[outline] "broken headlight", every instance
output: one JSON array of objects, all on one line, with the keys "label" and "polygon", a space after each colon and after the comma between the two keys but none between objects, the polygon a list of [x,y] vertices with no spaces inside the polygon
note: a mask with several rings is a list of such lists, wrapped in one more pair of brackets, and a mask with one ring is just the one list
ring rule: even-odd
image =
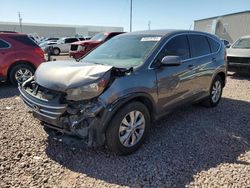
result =
[{"label": "broken headlight", "polygon": [[88,85],[81,86],[77,88],[68,89],[67,91],[67,95],[66,99],[69,100],[78,101],[83,100],[87,100],[96,97],[102,93],[105,88],[107,84],[107,81],[104,79],[102,79],[97,82],[93,83],[92,83]]}]

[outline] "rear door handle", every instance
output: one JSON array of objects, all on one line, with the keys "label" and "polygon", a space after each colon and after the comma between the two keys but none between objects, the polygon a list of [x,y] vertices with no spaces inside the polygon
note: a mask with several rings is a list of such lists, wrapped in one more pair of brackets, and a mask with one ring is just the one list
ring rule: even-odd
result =
[{"label": "rear door handle", "polygon": [[188,65],[188,67],[190,70],[194,69],[195,66],[193,64],[189,64],[191,65]]},{"label": "rear door handle", "polygon": [[217,61],[216,58],[212,58],[212,62],[216,62]]}]

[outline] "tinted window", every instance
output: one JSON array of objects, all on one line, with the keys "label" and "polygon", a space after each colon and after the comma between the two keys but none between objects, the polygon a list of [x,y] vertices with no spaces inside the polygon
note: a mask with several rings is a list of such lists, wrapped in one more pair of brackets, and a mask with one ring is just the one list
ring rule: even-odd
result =
[{"label": "tinted window", "polygon": [[210,51],[210,47],[208,41],[206,37],[202,35],[189,35],[188,38],[189,38],[191,54],[192,57],[197,57],[209,54],[211,53]]},{"label": "tinted window", "polygon": [[206,38],[208,39],[210,46],[211,50],[213,53],[218,51],[220,44],[214,40],[208,37]]},{"label": "tinted window", "polygon": [[69,39],[65,39],[65,43],[72,43],[78,41],[78,39],[76,38],[67,38]]},{"label": "tinted window", "polygon": [[4,41],[0,39],[0,48],[8,48],[9,46],[9,44]]},{"label": "tinted window", "polygon": [[186,35],[179,35],[181,36],[177,36],[170,40],[166,45],[164,49],[163,56],[179,56],[184,60],[190,58],[189,47],[187,37]]},{"label": "tinted window", "polygon": [[27,36],[23,35],[18,35],[16,36],[11,36],[11,38],[26,45],[30,46],[34,46],[38,47],[38,45],[31,39]]}]

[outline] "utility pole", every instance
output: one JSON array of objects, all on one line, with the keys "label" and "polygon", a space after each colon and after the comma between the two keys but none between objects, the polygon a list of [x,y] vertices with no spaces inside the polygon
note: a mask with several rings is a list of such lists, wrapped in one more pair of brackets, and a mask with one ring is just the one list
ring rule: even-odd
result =
[{"label": "utility pole", "polygon": [[22,32],[22,20],[21,13],[19,11],[18,14],[20,28],[21,34]]},{"label": "utility pole", "polygon": [[148,30],[151,30],[151,21],[149,19],[148,24]]},{"label": "utility pole", "polygon": [[130,32],[132,32],[132,0],[130,0]]}]

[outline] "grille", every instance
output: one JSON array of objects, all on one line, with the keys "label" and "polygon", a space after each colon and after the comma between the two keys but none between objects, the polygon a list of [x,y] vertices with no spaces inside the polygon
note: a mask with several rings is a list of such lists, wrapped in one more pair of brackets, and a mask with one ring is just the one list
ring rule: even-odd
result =
[{"label": "grille", "polygon": [[229,63],[231,62],[234,63],[243,63],[250,64],[250,58],[238,57],[230,57],[230,56],[227,58]]},{"label": "grille", "polygon": [[70,51],[71,50],[72,51],[77,51],[78,47],[78,45],[76,45],[72,44],[71,47]]},{"label": "grille", "polygon": [[39,119],[52,124],[56,124],[56,120],[66,111],[67,104],[61,104],[60,101],[62,94],[52,91],[51,91],[36,84],[32,84],[32,86],[24,88],[23,87],[19,87],[19,92],[20,90],[21,97],[26,105],[33,110],[33,112],[39,116]]}]

